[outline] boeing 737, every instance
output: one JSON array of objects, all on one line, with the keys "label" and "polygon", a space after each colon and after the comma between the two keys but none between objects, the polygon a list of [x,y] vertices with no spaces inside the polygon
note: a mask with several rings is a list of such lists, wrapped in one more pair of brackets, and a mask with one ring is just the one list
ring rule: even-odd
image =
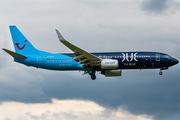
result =
[{"label": "boeing 737", "polygon": [[92,80],[96,80],[96,75],[94,74],[98,71],[103,75],[107,76],[105,77],[121,76],[122,70],[125,69],[160,69],[159,75],[163,75],[162,70],[165,70],[179,62],[178,60],[170,56],[170,55],[158,52],[112,52],[92,53],[86,52],[86,51],[72,44],[63,38],[63,37],[57,29],[56,31],[57,35],[60,42],[73,51],[73,53],[61,54],[59,53],[55,54],[47,52],[41,51],[35,48],[29,41],[19,30],[16,26],[9,26],[15,50],[15,52],[6,49],[2,49],[14,58],[14,61],[23,64],[27,66],[32,66],[38,68],[46,69],[51,70],[68,71],[73,70],[84,71],[83,75],[84,74],[88,74],[90,75]]}]

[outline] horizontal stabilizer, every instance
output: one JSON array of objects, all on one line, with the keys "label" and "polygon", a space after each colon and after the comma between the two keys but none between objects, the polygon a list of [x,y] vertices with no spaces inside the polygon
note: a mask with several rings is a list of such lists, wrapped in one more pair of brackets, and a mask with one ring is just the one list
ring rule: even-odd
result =
[{"label": "horizontal stabilizer", "polygon": [[27,57],[14,52],[6,49],[2,49],[14,58],[19,59],[26,59]]}]

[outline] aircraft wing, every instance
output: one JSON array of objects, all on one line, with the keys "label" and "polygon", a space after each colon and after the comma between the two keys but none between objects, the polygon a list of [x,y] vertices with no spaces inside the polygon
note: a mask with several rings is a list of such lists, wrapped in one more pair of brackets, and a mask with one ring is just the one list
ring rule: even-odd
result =
[{"label": "aircraft wing", "polygon": [[84,67],[89,65],[92,66],[96,66],[101,60],[101,59],[81,49],[76,46],[65,40],[58,30],[56,28],[56,32],[60,41],[66,46],[74,52],[74,56],[77,57],[75,58],[79,60],[79,63],[82,63]]}]

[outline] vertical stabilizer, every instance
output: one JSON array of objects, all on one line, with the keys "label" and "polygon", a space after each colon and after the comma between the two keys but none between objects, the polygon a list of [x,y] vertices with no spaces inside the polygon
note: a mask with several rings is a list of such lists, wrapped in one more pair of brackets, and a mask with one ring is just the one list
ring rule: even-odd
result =
[{"label": "vertical stabilizer", "polygon": [[13,42],[13,43],[16,53],[22,54],[22,55],[37,54],[38,52],[39,51],[35,48],[34,47],[28,40],[19,30],[16,26],[9,26]]}]

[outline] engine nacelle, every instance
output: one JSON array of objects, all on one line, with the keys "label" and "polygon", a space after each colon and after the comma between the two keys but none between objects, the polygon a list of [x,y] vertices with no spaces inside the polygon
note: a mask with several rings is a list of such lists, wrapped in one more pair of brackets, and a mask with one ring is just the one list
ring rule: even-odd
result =
[{"label": "engine nacelle", "polygon": [[106,77],[110,77],[121,76],[122,72],[122,70],[104,70],[106,71],[101,71],[101,74],[105,75]]},{"label": "engine nacelle", "polygon": [[118,61],[119,60],[107,59],[102,59],[101,64],[101,69],[118,69],[119,66]]}]

